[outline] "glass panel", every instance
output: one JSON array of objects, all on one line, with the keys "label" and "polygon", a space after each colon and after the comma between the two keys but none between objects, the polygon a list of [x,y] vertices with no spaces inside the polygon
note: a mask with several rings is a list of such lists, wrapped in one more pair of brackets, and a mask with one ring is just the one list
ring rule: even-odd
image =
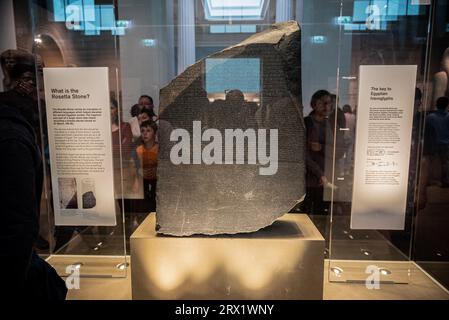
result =
[{"label": "glass panel", "polygon": [[[18,44],[32,43],[31,47],[27,49],[37,55],[40,74],[38,80],[39,92],[38,96],[41,119],[42,145],[45,167],[45,189],[41,214],[41,229],[47,229],[49,246],[48,260],[63,277],[74,271],[73,266],[79,270],[81,276],[104,276],[121,277],[126,276],[127,251],[125,243],[125,221],[122,190],[127,180],[121,178],[129,167],[126,126],[118,126],[121,122],[121,105],[113,104],[117,99],[120,103],[117,35],[117,26],[115,18],[115,7],[111,4],[100,5],[85,0],[81,1],[29,1],[27,5],[15,4],[15,11],[23,11],[23,16],[28,16],[28,9],[32,17],[32,34],[19,34]],[[103,80],[93,83],[83,93],[83,82],[90,82],[89,77]],[[106,186],[103,177],[113,174],[112,182]],[[77,80],[72,79],[77,72],[82,72]],[[117,120],[111,119],[115,113]],[[102,59],[98,58],[100,50]]]},{"label": "glass panel", "polygon": [[[233,9],[224,15],[239,20],[238,24],[229,23],[228,19],[208,18],[204,1],[154,1],[117,2],[107,1],[29,1],[28,5],[33,17],[33,38],[22,40],[34,42],[32,50],[42,58],[45,68],[65,68],[107,67],[113,117],[119,121],[111,123],[115,204],[117,226],[60,225],[57,212],[70,210],[91,209],[83,195],[97,195],[100,189],[91,177],[81,177],[61,176],[52,180],[51,175],[55,176],[50,167],[56,161],[50,161],[51,153],[47,140],[47,112],[50,107],[46,105],[44,89],[40,93],[46,162],[46,216],[49,222],[50,260],[64,276],[66,266],[73,263],[81,265],[81,274],[96,275],[123,275],[122,270],[115,267],[121,263],[129,250],[129,237],[150,212],[155,212],[155,162],[156,151],[147,150],[139,125],[148,119],[157,120],[160,89],[193,63],[225,48],[240,42],[252,34],[262,31],[276,21],[286,21],[297,16],[301,8],[293,1],[276,14],[277,1],[259,1],[255,10],[242,13],[247,4],[240,3],[239,14]],[[214,64],[214,69],[228,67],[242,76],[231,79],[222,77],[219,72],[206,73],[203,84],[211,87],[208,97],[209,101],[220,100],[231,89],[240,89],[252,107],[260,105],[263,80],[260,73],[264,63],[256,59],[231,59],[224,62],[211,59],[206,64]],[[334,70],[327,72],[335,78],[335,63]],[[137,114],[143,109],[148,109],[147,113]],[[113,100],[117,101],[118,108],[113,107]],[[41,78],[40,83],[43,88],[45,84]],[[107,267],[102,263],[110,260]],[[54,201],[55,196],[62,201]]]},{"label": "glass panel", "polygon": [[[46,179],[42,204],[42,226],[50,247],[41,251],[63,276],[66,266],[79,263],[83,275],[124,276],[126,270],[118,265],[126,263],[130,236],[148,215],[156,211],[156,174],[158,150],[154,134],[158,127],[139,127],[144,121],[158,119],[161,89],[195,62],[204,59],[205,72],[201,75],[202,89],[198,94],[204,104],[219,104],[233,88],[241,91],[246,104],[258,109],[264,102],[263,59],[212,59],[207,57],[266,29],[273,23],[296,19],[301,27],[301,66],[303,115],[308,117],[308,157],[317,162],[322,175],[307,175],[307,197],[291,212],[307,212],[326,239],[325,257],[329,259],[329,280],[334,281],[365,281],[370,270],[378,270],[382,282],[408,283],[413,254],[423,267],[436,277],[447,271],[447,255],[443,230],[447,223],[441,215],[444,211],[445,185],[439,182],[441,155],[426,153],[432,143],[425,139],[426,116],[435,106],[436,91],[430,90],[429,80],[435,75],[437,91],[444,87],[441,82],[446,66],[440,62],[444,55],[448,32],[447,4],[441,0],[431,6],[410,0],[231,1],[183,0],[121,1],[62,1],[46,0],[15,4],[15,10],[25,17],[31,12],[32,22],[17,21],[17,30],[32,29],[34,33],[18,32],[17,45],[39,55],[38,62],[47,68],[69,68],[106,67],[111,105],[103,106],[102,113],[111,112],[111,151],[116,226],[96,225],[60,225],[54,218],[56,210],[70,210],[76,207],[88,210],[95,207],[93,198],[101,189],[90,176],[75,177],[62,175],[52,180],[47,117],[49,108],[46,104],[43,78],[38,79],[42,146],[46,167]],[[360,134],[358,105],[362,98],[361,77],[365,66],[416,66],[416,88],[408,96],[416,95],[409,129],[410,145],[407,176],[403,225],[394,228],[358,227],[353,224],[355,194],[354,166],[366,166],[368,162],[356,163],[355,145]],[[324,108],[327,127],[314,122],[317,104]],[[369,150],[376,164],[383,163],[381,150]],[[389,117],[402,119],[403,111],[389,110]],[[394,136],[395,130],[390,127],[385,139]],[[435,24],[431,38],[428,31],[434,20]],[[385,113],[372,113],[371,117],[384,117]],[[396,181],[396,176],[388,175],[389,182]],[[417,180],[420,191],[415,195]],[[416,237],[412,248],[413,229]],[[382,130],[374,130],[378,136]]]},{"label": "glass panel", "polygon": [[[338,94],[336,99],[337,117],[333,116],[334,138],[331,184],[327,189],[330,201],[331,220],[329,254],[329,281],[357,281],[364,282],[374,277],[382,283],[408,283],[410,279],[412,234],[416,212],[415,189],[416,185],[423,105],[421,96],[427,94],[427,67],[426,62],[430,38],[428,32],[431,13],[431,6],[405,0],[365,1],[341,1],[341,11],[337,21],[340,30]],[[388,81],[388,74],[394,68],[395,72]],[[416,91],[414,85],[415,71],[416,67]],[[406,91],[408,96],[400,97]],[[367,83],[374,83],[367,88]]]},{"label": "glass panel", "polygon": [[[449,4],[445,1],[440,0],[433,3],[434,12],[432,16],[433,20],[431,31],[431,50],[428,61],[428,83],[432,90],[428,90],[423,100],[426,107],[425,118],[423,119],[424,131],[417,200],[418,208],[415,225],[413,253],[414,259],[424,270],[442,284],[445,288],[449,290],[449,241],[447,229],[449,229],[448,208],[449,203],[447,165],[448,165],[447,130],[437,125],[446,114],[443,110],[445,105],[444,99],[437,102],[440,97],[449,97],[449,89],[447,80],[449,76]],[[442,107],[438,111],[438,105]],[[447,106],[446,109],[445,107],[447,120]]]}]

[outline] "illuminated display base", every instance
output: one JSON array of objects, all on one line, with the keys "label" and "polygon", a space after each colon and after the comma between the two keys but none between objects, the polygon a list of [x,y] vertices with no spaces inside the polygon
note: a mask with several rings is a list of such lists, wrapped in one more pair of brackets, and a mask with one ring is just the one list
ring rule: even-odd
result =
[{"label": "illuminated display base", "polygon": [[155,228],[156,219],[154,214],[150,214],[131,237],[132,293],[133,299],[196,299],[200,300],[221,299],[323,299],[324,239],[307,215],[288,214],[279,219],[271,226],[255,233],[235,235],[177,237],[156,235]]}]

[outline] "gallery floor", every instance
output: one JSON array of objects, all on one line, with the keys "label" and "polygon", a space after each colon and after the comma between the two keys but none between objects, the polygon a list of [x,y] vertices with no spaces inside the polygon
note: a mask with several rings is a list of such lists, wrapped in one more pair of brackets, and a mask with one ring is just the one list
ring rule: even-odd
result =
[{"label": "gallery floor", "polygon": [[[359,232],[350,230],[348,216],[333,220],[335,227],[332,235],[333,243],[330,247],[328,242],[324,254],[326,258],[333,258],[331,267],[335,266],[334,261],[343,261],[351,266],[371,261],[393,261],[390,266],[386,262],[383,266],[394,272],[398,263],[405,263],[411,266],[407,284],[400,284],[382,283],[378,290],[371,290],[367,289],[364,282],[351,283],[329,282],[329,260],[325,259],[324,274],[324,289],[323,298],[328,300],[337,299],[449,299],[449,292],[441,287],[416,264],[409,262],[404,253],[391,243],[391,239],[387,239],[384,235],[376,231],[367,231]],[[83,230],[66,246],[49,260],[55,259],[63,261],[49,261],[54,265],[58,265],[64,268],[56,267],[61,275],[65,273],[65,266],[76,263],[80,257],[88,257],[103,260],[103,258],[110,260],[114,256],[118,259],[112,263],[102,263],[98,260],[93,263],[96,267],[89,270],[90,277],[81,278],[80,290],[69,290],[68,299],[131,299],[131,266],[126,270],[120,270],[115,267],[124,261],[125,246],[129,248],[129,242],[125,244],[123,237],[110,230],[87,232]],[[312,218],[318,229],[323,235],[327,235],[329,231],[328,219],[321,217]],[[108,277],[95,277],[99,274],[108,274]],[[363,272],[364,268],[358,268],[359,277]],[[433,266],[429,270],[433,270],[437,267]],[[448,269],[439,267],[444,271]]]},{"label": "gallery floor", "polygon": [[[449,293],[443,289],[430,278],[417,266],[413,267],[410,276],[410,284],[381,284],[379,289],[367,289],[364,283],[330,283],[328,280],[328,259],[325,262],[324,287],[323,299],[328,300],[399,300],[405,299],[422,300],[430,299],[435,300],[449,300]],[[74,289],[69,291],[68,296],[68,300],[127,300],[131,299],[131,284],[130,269],[128,269],[126,278],[82,278],[80,284],[80,289],[76,290]]]},{"label": "gallery floor", "polygon": [[[334,260],[366,262],[371,261],[393,261],[397,263],[408,263],[408,253],[410,249],[410,235],[405,233],[399,234],[390,234],[377,231],[363,231],[351,230],[349,226],[349,215],[345,205],[338,207],[334,212],[333,228],[329,227],[329,218],[324,216],[311,217],[317,228],[326,239],[333,239],[326,241],[324,276],[324,299],[449,299],[449,292],[436,283],[421,267],[425,267],[431,276],[435,277],[447,285],[449,277],[446,247],[440,247],[446,243],[447,234],[436,233],[435,224],[441,223],[446,226],[441,219],[448,219],[446,213],[449,208],[446,201],[448,195],[444,193],[435,200],[431,200],[420,220],[420,225],[424,226],[415,245],[419,250],[419,266],[414,263],[410,263],[411,267],[408,284],[381,284],[380,290],[368,290],[363,282],[353,283],[329,282],[329,258]],[[116,266],[123,262],[125,252],[129,252],[129,237],[123,238],[122,225],[114,228],[64,229],[71,240],[56,252],[56,257],[72,257],[70,263],[78,262],[76,257],[109,257],[114,256],[118,258],[117,263],[108,263],[106,271],[104,265],[95,263],[100,269],[89,270],[94,274],[108,274],[116,277],[87,277],[81,279],[81,286],[79,290],[69,290],[68,299],[131,299],[131,270],[117,270]],[[125,221],[125,234],[131,234],[144,217],[139,216],[131,217]],[[430,193],[435,198],[439,193],[434,190]],[[389,269],[393,271],[396,266],[392,264]],[[70,264],[64,262],[60,266],[66,266]],[[64,274],[65,270],[61,269],[59,273]]]},{"label": "gallery floor", "polygon": [[[353,300],[364,299],[371,300],[384,299],[403,300],[440,299],[449,300],[449,292],[438,284],[424,271],[416,263],[409,262],[403,253],[394,246],[380,232],[361,232],[349,231],[347,218],[335,221],[337,227],[334,231],[333,238],[334,244],[326,249],[325,255],[328,259],[329,253],[333,259],[341,259],[345,264],[344,269],[358,270],[359,276],[366,263],[373,260],[384,262],[383,266],[395,273],[398,264],[404,264],[409,265],[410,270],[407,276],[408,284],[381,283],[379,289],[368,289],[363,281],[359,282],[329,282],[329,275],[334,276],[329,270],[329,265],[334,266],[336,260],[325,259],[324,272],[324,285],[323,300]],[[123,256],[116,261],[102,265],[97,262],[93,263],[100,269],[90,270],[93,274],[107,273],[110,277],[91,277],[81,278],[80,289],[69,291],[68,299],[132,299],[131,280],[131,271],[132,265],[125,270],[119,270],[114,267],[124,261]],[[89,252],[87,242],[95,243],[91,235],[82,234],[87,241],[74,241],[70,244],[66,254],[76,252],[81,256],[63,255],[54,258],[61,259],[59,265],[64,266],[75,263],[77,258],[95,252]],[[95,251],[97,254],[101,252],[104,258],[109,259],[108,254],[116,254],[112,248],[123,247],[123,242],[119,245],[120,237],[112,237],[115,241],[103,244]],[[322,233],[326,235],[326,224],[325,219],[314,219],[315,224]],[[64,275],[64,270],[60,269],[59,273]],[[82,246],[83,250],[79,250]]]}]

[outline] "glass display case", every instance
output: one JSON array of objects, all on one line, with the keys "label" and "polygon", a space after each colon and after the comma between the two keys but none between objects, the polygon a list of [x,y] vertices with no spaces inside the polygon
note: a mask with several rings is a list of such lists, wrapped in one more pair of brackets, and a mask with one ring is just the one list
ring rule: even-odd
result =
[{"label": "glass display case", "polygon": [[429,69],[427,64],[431,43],[431,22],[432,9],[429,4],[403,1],[373,1],[365,3],[360,1],[342,1],[337,20],[339,27],[337,52],[339,61],[336,88],[339,111],[347,125],[341,124],[337,114],[334,124],[335,140],[332,168],[332,184],[336,187],[328,191],[331,195],[329,237],[329,280],[334,281],[365,281],[368,276],[376,277],[382,283],[408,283],[413,272],[412,251],[417,201],[415,194],[417,187],[419,150],[421,143],[423,118],[430,106],[427,101]]},{"label": "glass display case", "polygon": [[[411,283],[416,269],[423,270],[447,289],[449,276],[447,229],[449,133],[441,132],[441,117],[446,117],[444,105],[449,94],[449,18],[447,2],[442,0],[277,0],[247,1],[177,0],[126,1],[114,0],[31,0],[14,2],[16,48],[8,54],[12,56],[25,52],[34,55],[37,74],[40,145],[45,165],[45,181],[41,209],[41,237],[45,240],[40,251],[63,277],[67,266],[79,265],[83,277],[126,277],[130,259],[130,237],[146,219],[158,213],[157,228],[172,231],[182,219],[182,230],[177,235],[192,235],[184,221],[201,221],[204,227],[200,233],[216,235],[218,220],[228,233],[262,229],[284,213],[307,215],[325,239],[323,258],[326,276],[324,281],[391,285]],[[185,122],[202,121],[201,133],[208,130],[276,128],[279,132],[279,158],[275,162],[281,178],[274,180],[238,169],[216,172],[210,168],[213,161],[200,155],[196,173],[180,171],[179,163],[167,165],[170,152],[165,153],[175,128],[184,128]],[[248,207],[257,208],[252,214],[261,224],[248,229],[245,211]],[[198,187],[206,173],[220,183]],[[239,164],[250,164],[250,148]],[[263,226],[264,218],[273,212],[278,215]],[[297,43],[289,37],[296,32],[301,35]],[[230,203],[239,204],[239,209],[226,210]],[[188,190],[190,198],[175,195]],[[255,50],[251,45],[272,44]],[[226,219],[216,213],[223,212],[232,218]]]}]

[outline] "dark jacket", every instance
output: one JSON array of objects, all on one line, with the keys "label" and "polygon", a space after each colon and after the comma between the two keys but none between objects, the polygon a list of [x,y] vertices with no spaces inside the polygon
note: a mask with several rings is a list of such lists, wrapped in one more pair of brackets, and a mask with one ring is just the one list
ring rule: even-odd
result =
[{"label": "dark jacket", "polygon": [[0,105],[0,222],[0,273],[6,276],[2,282],[2,289],[10,293],[10,297],[34,297],[34,293],[45,299],[52,299],[52,289],[48,285],[48,281],[55,283],[62,281],[56,274],[53,269],[32,252],[34,243],[38,236],[39,230],[39,216],[40,198],[43,184],[42,163],[33,128],[28,122],[18,108],[4,105]]},{"label": "dark jacket", "polygon": [[[310,115],[304,118],[306,133],[306,185],[309,187],[320,187],[321,181],[321,177],[326,175],[326,163],[330,163],[332,160],[332,151],[333,141],[331,127],[328,119],[325,119],[321,122],[314,120],[312,113]],[[320,144],[320,150],[312,150],[311,143]],[[330,180],[331,177],[326,177]]]}]

